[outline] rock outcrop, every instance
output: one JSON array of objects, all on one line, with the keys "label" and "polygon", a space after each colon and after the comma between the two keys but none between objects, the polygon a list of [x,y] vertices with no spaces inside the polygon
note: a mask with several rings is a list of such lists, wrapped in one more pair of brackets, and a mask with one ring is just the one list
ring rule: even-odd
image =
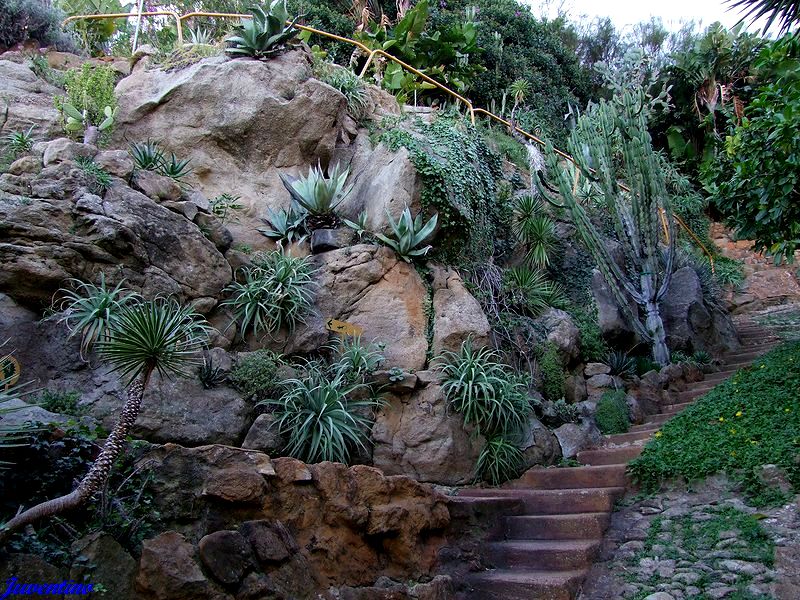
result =
[{"label": "rock outcrop", "polygon": [[127,286],[148,296],[173,295],[182,301],[197,301],[206,308],[213,307],[222,289],[231,279],[231,269],[224,257],[204,235],[196,224],[128,187],[123,180],[115,179],[103,196],[93,193],[91,179],[72,161],[92,148],[65,139],[39,145],[49,165],[35,172],[17,176],[9,174],[0,176],[0,188],[4,193],[0,199],[0,260],[4,264],[0,276],[0,290],[21,302],[39,307],[47,306],[55,293],[71,278],[96,282],[102,272],[111,284],[124,280]]},{"label": "rock outcrop", "polygon": [[0,133],[4,135],[13,131],[26,131],[33,125],[33,135],[35,139],[48,139],[58,136],[62,130],[61,117],[53,102],[53,97],[63,92],[35,75],[28,65],[0,59],[0,98],[4,98],[7,103],[8,113],[0,117]]}]

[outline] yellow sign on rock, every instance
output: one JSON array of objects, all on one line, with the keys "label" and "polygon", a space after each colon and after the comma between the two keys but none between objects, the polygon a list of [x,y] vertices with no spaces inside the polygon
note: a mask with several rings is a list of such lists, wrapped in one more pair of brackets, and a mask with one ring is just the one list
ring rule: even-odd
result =
[{"label": "yellow sign on rock", "polygon": [[353,337],[357,337],[363,335],[363,327],[334,319],[329,319],[326,323],[326,327],[329,331]]},{"label": "yellow sign on rock", "polygon": [[0,387],[4,388],[6,391],[18,382],[21,370],[19,362],[12,355],[7,355],[0,358]]}]

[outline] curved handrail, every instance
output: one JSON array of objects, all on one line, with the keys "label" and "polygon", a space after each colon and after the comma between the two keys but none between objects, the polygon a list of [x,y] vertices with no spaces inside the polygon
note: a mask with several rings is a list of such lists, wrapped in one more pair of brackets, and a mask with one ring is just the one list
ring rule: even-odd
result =
[{"label": "curved handrail", "polygon": [[[358,41],[304,25],[294,24],[295,28],[355,46],[368,55],[367,61],[358,76],[363,78],[376,55],[382,56],[396,63],[464,104],[469,111],[472,124],[476,123],[476,115],[481,114],[504,125],[510,129],[512,123],[482,108],[475,108],[470,100],[445,86],[419,70],[381,49],[372,49]],[[83,19],[126,18],[142,16],[171,16],[175,18],[177,27],[177,46],[183,46],[182,24],[184,20],[195,17],[230,18],[253,18],[250,14],[199,12],[192,12],[181,15],[173,11],[151,11],[139,13],[81,15],[71,16],[63,21],[62,26],[70,22]],[[714,257],[700,239],[678,215],[673,213],[675,220],[692,238],[709,258],[712,272],[715,272]],[[514,125],[514,130],[526,138],[542,146],[547,145],[542,139]],[[578,166],[576,160],[570,155],[554,147],[554,153]],[[630,188],[620,181],[619,188],[630,193]],[[669,236],[665,226],[665,234]],[[666,217],[662,214],[662,220]]]}]

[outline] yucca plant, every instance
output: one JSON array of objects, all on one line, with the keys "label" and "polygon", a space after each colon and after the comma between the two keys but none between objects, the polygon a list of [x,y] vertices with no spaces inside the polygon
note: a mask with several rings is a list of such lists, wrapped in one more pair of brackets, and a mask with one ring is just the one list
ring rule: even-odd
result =
[{"label": "yucca plant", "polygon": [[305,212],[301,210],[297,211],[293,205],[289,210],[283,209],[277,212],[270,209],[268,217],[260,219],[269,227],[257,229],[260,233],[272,240],[282,247],[286,244],[299,243],[306,239],[307,235],[304,224],[306,216]]},{"label": "yucca plant", "polygon": [[111,289],[107,284],[104,273],[101,272],[98,286],[75,279],[70,280],[70,288],[61,290],[64,297],[60,305],[62,312],[60,320],[65,323],[70,332],[70,337],[80,334],[81,340],[80,348],[82,356],[86,356],[97,342],[108,341],[115,326],[115,321],[124,308],[141,301],[141,296],[123,287],[124,279]]},{"label": "yucca plant", "polygon": [[503,272],[502,291],[507,305],[517,312],[534,316],[538,315],[551,307],[563,306],[566,302],[565,294],[561,285],[547,280],[546,276],[543,271],[532,270],[525,267],[512,267]]},{"label": "yucca plant", "polygon": [[4,136],[3,141],[5,145],[10,159],[15,159],[21,155],[27,153],[32,149],[34,142],[33,130],[35,129],[35,125],[31,125],[27,130],[21,131],[13,131]]},{"label": "yucca plant", "polygon": [[611,351],[606,357],[606,363],[610,368],[610,374],[616,376],[627,377],[636,374],[636,360],[627,354],[629,353],[622,351]]},{"label": "yucca plant", "polygon": [[295,177],[281,173],[280,177],[284,185],[299,208],[307,212],[305,221],[307,228],[311,231],[325,227],[334,227],[339,223],[335,211],[352,190],[352,185],[346,188],[345,183],[349,174],[349,169],[344,169],[338,164],[328,171],[330,176],[326,178],[319,163],[316,167],[310,167],[307,177]]},{"label": "yucca plant", "polygon": [[372,425],[371,412],[380,404],[378,399],[369,394],[366,399],[354,400],[350,397],[358,391],[367,388],[364,384],[347,380],[341,373],[331,377],[327,369],[316,363],[308,362],[303,377],[283,381],[284,394],[277,400],[268,400],[264,403],[275,409],[276,425],[279,432],[288,438],[286,451],[289,455],[310,463],[325,461],[347,463],[353,451],[366,450]]},{"label": "yucca plant", "polygon": [[520,476],[523,470],[524,463],[523,454],[519,447],[502,436],[498,435],[486,440],[486,444],[481,451],[475,467],[476,479],[485,481],[495,486]]},{"label": "yucca plant", "polygon": [[[38,504],[10,519],[0,531],[0,544],[12,533],[38,520],[78,507],[100,491],[106,482],[112,466],[123,450],[126,439],[138,416],[145,389],[154,371],[165,377],[174,373],[186,373],[189,366],[197,363],[199,353],[206,343],[209,327],[191,306],[183,307],[174,299],[158,298],[151,301],[138,301],[122,306],[117,314],[109,320],[103,311],[97,315],[105,323],[110,323],[110,330],[95,343],[101,358],[108,361],[119,375],[127,381],[127,397],[116,423],[90,470],[70,494]],[[83,328],[90,332],[99,331],[92,320],[84,321]],[[96,306],[101,302],[90,300],[82,304]]]},{"label": "yucca plant", "polygon": [[273,55],[283,49],[286,43],[297,35],[298,31],[294,26],[300,17],[295,17],[288,26],[286,22],[290,19],[285,0],[273,0],[267,11],[257,5],[252,7],[248,10],[252,15],[252,19],[242,19],[239,26],[235,30],[235,34],[226,40],[232,45],[225,51],[235,57],[249,57],[260,59]]},{"label": "yucca plant", "polygon": [[388,246],[395,250],[400,257],[407,262],[412,262],[413,258],[426,255],[431,248],[430,244],[420,249],[419,247],[435,230],[438,220],[438,214],[434,214],[428,222],[423,224],[422,214],[418,214],[416,219],[412,219],[410,211],[407,205],[397,223],[387,211],[388,221],[393,234],[391,238],[379,233],[375,234],[378,239]]},{"label": "yucca plant", "polygon": [[148,139],[146,142],[132,142],[129,147],[129,152],[137,168],[141,170],[158,171],[164,163],[165,159],[163,150],[160,147],[159,143]]},{"label": "yucca plant", "polygon": [[557,239],[555,224],[545,212],[543,202],[528,195],[519,198],[514,208],[514,232],[521,243],[527,246],[527,253],[525,259],[526,264],[531,267],[541,269],[546,268],[550,262],[550,254],[555,250]]},{"label": "yucca plant", "polygon": [[444,376],[442,387],[450,407],[463,416],[465,423],[474,425],[477,433],[491,434],[501,434],[514,433],[520,429],[530,408],[523,386],[515,379],[506,365],[501,362],[498,353],[487,348],[474,348],[471,340],[466,340],[457,353],[446,351],[436,360],[437,368]]},{"label": "yucca plant", "polygon": [[291,330],[301,321],[312,304],[314,284],[312,276],[314,271],[307,256],[301,258],[284,255],[278,251],[256,254],[252,259],[253,265],[245,268],[240,272],[244,281],[231,283],[224,291],[231,293],[231,297],[222,303],[222,306],[230,306],[234,315],[234,321],[238,322],[241,338],[251,329],[256,336],[263,332],[274,333],[284,326]]}]

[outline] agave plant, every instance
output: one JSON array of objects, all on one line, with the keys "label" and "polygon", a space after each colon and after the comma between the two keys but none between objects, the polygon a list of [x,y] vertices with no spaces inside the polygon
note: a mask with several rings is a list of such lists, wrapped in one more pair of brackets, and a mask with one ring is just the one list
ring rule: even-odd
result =
[{"label": "agave plant", "polygon": [[182,183],[182,179],[191,173],[193,170],[189,165],[191,159],[180,160],[174,153],[170,153],[170,158],[168,159],[164,158],[161,165],[158,169],[159,174],[169,177],[178,183]]},{"label": "agave plant", "polygon": [[434,231],[438,222],[438,214],[434,214],[428,222],[423,224],[422,214],[417,215],[416,219],[412,219],[410,210],[407,205],[397,223],[387,211],[388,220],[393,235],[392,239],[377,232],[376,237],[388,246],[395,250],[401,258],[407,262],[411,262],[414,257],[425,256],[432,246],[419,247]]},{"label": "agave plant", "polygon": [[[182,307],[173,299],[157,298],[151,301],[138,301],[122,306],[114,317],[109,319],[106,312],[97,313],[97,317],[110,325],[110,331],[95,344],[100,356],[111,364],[116,372],[127,381],[127,397],[118,418],[101,451],[87,474],[73,491],[64,496],[43,502],[13,517],[0,530],[0,544],[12,533],[42,518],[46,518],[67,510],[75,509],[101,490],[106,482],[112,466],[123,450],[126,439],[138,416],[144,392],[154,371],[165,377],[173,373],[186,374],[188,366],[196,364],[200,351],[205,345],[210,328],[191,307]],[[83,321],[83,328],[90,332],[98,330],[93,320]],[[100,302],[89,300],[86,305],[95,306]],[[93,293],[90,286],[86,292]]]},{"label": "agave plant", "polygon": [[268,217],[261,220],[269,227],[263,228],[259,228],[258,231],[282,247],[285,244],[289,244],[302,242],[307,236],[304,230],[304,223],[306,216],[305,212],[296,210],[292,205],[289,210],[283,209],[277,212],[270,209]]},{"label": "agave plant", "polygon": [[146,142],[132,142],[129,148],[129,152],[137,168],[141,170],[157,171],[160,170],[165,160],[164,153],[158,142],[152,141],[148,139]]},{"label": "agave plant", "polygon": [[235,57],[250,57],[258,59],[265,58],[276,53],[284,48],[285,43],[297,35],[298,31],[294,26],[300,17],[295,17],[290,24],[286,25],[289,15],[286,5],[286,0],[273,0],[270,5],[269,10],[265,11],[262,7],[254,6],[249,9],[252,15],[252,19],[242,19],[240,25],[236,27],[235,35],[226,39],[232,46],[225,51]]},{"label": "agave plant", "polygon": [[368,214],[366,210],[362,210],[359,214],[356,221],[351,221],[343,218],[344,223],[349,227],[354,230],[360,241],[365,234],[369,233],[368,218]]},{"label": "agave plant", "polygon": [[307,211],[306,224],[310,230],[326,227],[333,227],[339,222],[335,214],[335,210],[351,192],[352,186],[345,188],[345,183],[349,174],[349,169],[342,169],[338,163],[329,172],[329,177],[325,177],[320,165],[310,167],[307,177],[295,177],[281,173],[280,178],[296,204],[303,210]]}]

